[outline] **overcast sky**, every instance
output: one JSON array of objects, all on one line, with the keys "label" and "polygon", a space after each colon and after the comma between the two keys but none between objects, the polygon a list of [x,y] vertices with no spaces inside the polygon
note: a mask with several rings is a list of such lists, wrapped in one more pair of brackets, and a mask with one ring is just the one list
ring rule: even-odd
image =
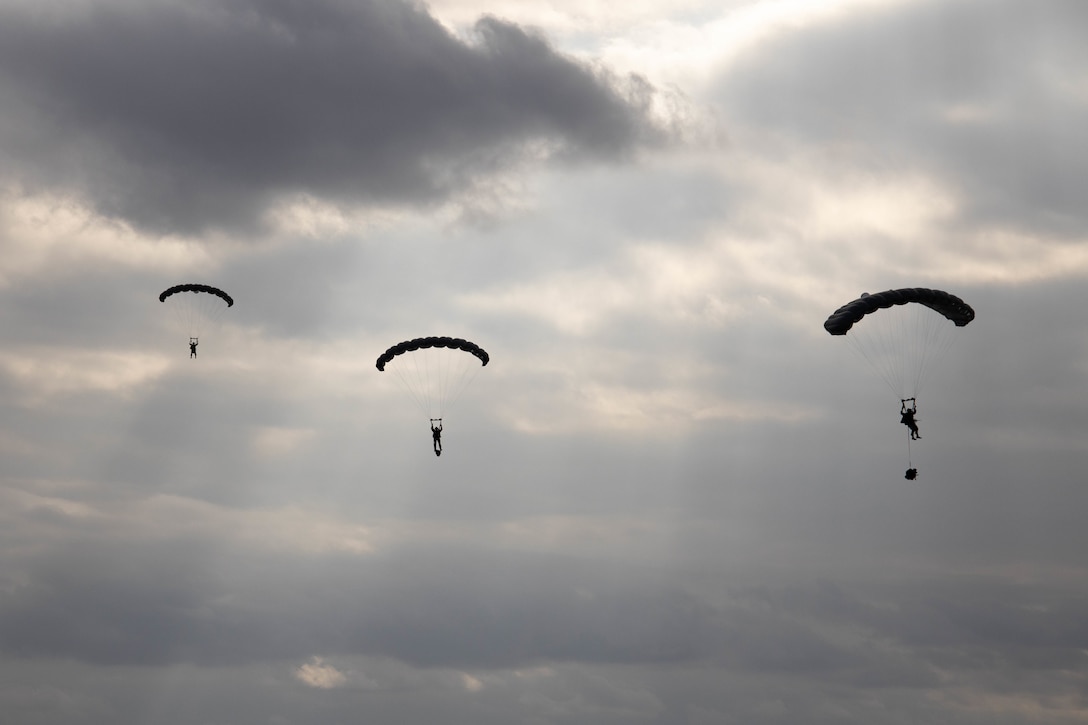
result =
[{"label": "overcast sky", "polygon": [[[0,710],[10,722],[75,725],[330,725],[335,723],[868,725],[1088,723],[1088,316],[1088,5],[1078,0],[648,0],[633,2],[435,0],[0,0]],[[922,439],[908,448],[895,394],[823,319],[861,293],[903,287],[948,289],[978,312],[929,372],[918,396]],[[444,419],[444,455],[435,458],[425,416],[375,358],[393,343],[430,334],[466,337],[491,356]],[[227,289],[236,303],[202,333],[196,360],[158,293],[189,281]]]}]

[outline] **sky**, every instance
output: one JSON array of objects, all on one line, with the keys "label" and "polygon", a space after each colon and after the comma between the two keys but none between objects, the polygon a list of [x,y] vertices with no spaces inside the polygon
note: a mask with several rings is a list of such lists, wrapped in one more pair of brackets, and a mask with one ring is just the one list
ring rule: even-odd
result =
[{"label": "sky", "polygon": [[[637,0],[632,2],[435,0],[0,0],[0,709],[11,722],[48,725],[329,725],[342,723],[867,725],[1088,723],[1088,484],[1088,318],[1088,5],[1076,0]],[[949,290],[976,309],[917,389],[921,440],[907,445],[897,394],[823,320],[862,293],[909,287]],[[396,342],[437,334],[468,339],[491,358],[444,414],[443,456],[434,456],[426,417],[376,357]],[[159,292],[182,282],[216,285],[236,302],[201,331],[195,360]]]}]

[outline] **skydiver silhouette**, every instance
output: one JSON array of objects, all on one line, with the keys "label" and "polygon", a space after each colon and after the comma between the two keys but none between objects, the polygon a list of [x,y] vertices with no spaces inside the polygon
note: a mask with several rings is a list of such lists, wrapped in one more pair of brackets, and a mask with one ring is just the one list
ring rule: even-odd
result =
[{"label": "skydiver silhouette", "polygon": [[[430,419],[434,450],[436,456],[440,456],[442,452],[441,434],[442,432],[442,418],[437,419]],[[437,427],[434,425],[436,420],[438,423]]]},{"label": "skydiver silhouette", "polygon": [[190,358],[197,358],[197,353],[196,349],[199,341],[195,338],[190,338]]},{"label": "skydiver silhouette", "polygon": [[[910,436],[912,440],[919,440],[920,438],[918,427],[915,417],[917,412],[916,402],[914,398],[901,400],[901,423],[907,426],[910,431]],[[907,408],[906,402],[912,402],[911,406]]]},{"label": "skydiver silhouette", "polygon": [[918,472],[916,468],[909,468],[905,473],[905,479],[910,480],[914,480],[917,478]]}]

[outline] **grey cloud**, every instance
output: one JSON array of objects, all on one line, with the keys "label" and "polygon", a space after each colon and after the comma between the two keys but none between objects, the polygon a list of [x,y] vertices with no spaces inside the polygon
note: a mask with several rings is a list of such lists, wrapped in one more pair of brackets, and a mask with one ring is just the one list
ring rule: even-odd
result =
[{"label": "grey cloud", "polygon": [[9,5],[0,15],[0,86],[9,100],[0,116],[8,179],[24,186],[66,190],[86,198],[99,211],[151,229],[184,232],[254,225],[268,205],[289,194],[308,193],[335,203],[424,203],[440,200],[519,158],[526,144],[545,143],[556,158],[618,159],[665,137],[646,112],[654,91],[643,79],[615,77],[558,53],[542,38],[495,17],[478,21],[473,45],[454,37],[420,6],[402,2],[244,2],[230,4],[157,2],[144,5],[103,2],[51,14]]},{"label": "grey cloud", "polygon": [[148,312],[164,312],[152,305],[160,305],[156,296],[168,285],[150,276],[141,276],[99,265],[59,263],[37,275],[32,282],[23,282],[0,289],[0,324],[4,325],[9,341],[17,340],[23,344],[50,345],[90,349],[102,344],[123,348],[143,347],[151,341],[155,328],[148,326]]},{"label": "grey cloud", "polygon": [[225,538],[149,540],[134,548],[91,526],[48,555],[5,557],[24,584],[0,597],[0,641],[7,652],[24,656],[72,657],[79,660],[119,665],[191,663],[217,665],[306,657],[313,653],[386,656],[421,667],[507,668],[554,662],[657,664],[718,661],[741,671],[818,673],[860,666],[858,658],[807,626],[769,609],[738,604],[714,604],[686,591],[681,578],[651,569],[550,555],[488,551],[466,547],[403,549],[369,557],[269,555],[240,549]]},{"label": "grey cloud", "polygon": [[933,688],[940,670],[946,681],[989,681],[988,688],[1002,689],[995,676],[1076,670],[1086,644],[1082,596],[1066,587],[1015,585],[999,580],[827,583],[733,587],[728,599],[715,601],[685,589],[683,577],[634,566],[514,552],[496,553],[473,548],[398,550],[372,557],[268,555],[240,549],[221,538],[146,541],[136,548],[87,529],[81,543],[46,555],[5,555],[6,571],[19,571],[20,587],[8,587],[0,600],[0,644],[10,656],[64,658],[115,665],[241,666],[260,662],[301,661],[312,655],[386,657],[418,667],[499,670],[565,662],[600,665],[717,667],[736,676],[773,675],[864,688]]},{"label": "grey cloud", "polygon": [[[119,542],[98,541],[36,561],[26,585],[3,596],[1,641],[8,652],[31,655],[71,656],[81,660],[115,664],[190,662],[218,664],[305,657],[314,652],[386,655],[420,666],[498,667],[553,660],[665,662],[697,656],[705,649],[701,607],[677,590],[638,583],[629,572],[608,577],[617,588],[609,591],[599,585],[599,572],[551,557],[507,556],[474,551],[410,553],[360,560],[347,557],[277,557],[275,562],[224,547],[220,541],[166,541],[130,549]],[[271,563],[279,574],[271,578],[264,572]]]},{"label": "grey cloud", "polygon": [[[590,338],[562,335],[511,310],[466,310],[459,296],[579,269],[626,270],[623,251],[640,238],[681,246],[710,240],[710,220],[743,231],[757,191],[654,167],[633,181],[614,173],[562,180],[562,194],[502,230],[445,230],[417,222],[368,232],[367,243],[287,240],[222,255],[215,280],[238,299],[225,332],[243,332],[191,366],[187,359],[114,392],[90,379],[41,397],[18,366],[0,369],[4,511],[0,554],[0,701],[18,722],[512,722],[979,723],[1066,722],[1058,706],[1084,693],[1084,460],[1088,421],[1079,402],[1086,354],[1081,281],[956,286],[980,315],[935,372],[922,405],[923,444],[913,452],[923,475],[909,487],[902,479],[902,428],[875,375],[820,328],[830,309],[811,309],[804,297],[849,263],[834,246],[792,290],[760,290],[739,280],[720,291],[742,314],[719,324],[688,326],[678,317],[612,313]],[[1009,68],[1010,91],[980,62],[930,89],[945,61],[895,45],[883,22],[941,17],[934,5],[850,15],[841,27],[775,39],[781,58],[755,55],[782,107],[730,76],[731,115],[818,143],[847,136],[888,161],[925,164],[964,184],[996,174],[970,211],[982,215],[1001,189],[1038,173],[1032,160],[1014,180],[1009,156],[968,164],[1000,141],[1000,113],[975,141],[938,153],[961,128],[934,113],[981,87],[990,103],[1054,89],[1034,85],[1039,67]],[[0,290],[5,356],[43,366],[87,354],[104,368],[115,353],[187,354],[172,342],[156,293],[179,279],[104,262],[74,263],[59,253],[54,262]],[[409,401],[371,386],[379,344],[448,324],[485,344],[494,357],[448,426],[447,455],[436,461]],[[658,418],[653,430],[529,433],[509,424],[499,410],[549,423],[548,405],[577,405],[580,386],[598,384],[651,393],[675,386],[760,412],[769,404],[794,406],[812,416],[782,420],[707,419],[685,432]],[[171,123],[170,139],[139,134],[140,109],[100,109],[93,100],[49,94],[97,112],[103,124],[55,141],[39,179],[54,184],[64,163],[114,174],[125,158],[84,144],[134,131],[134,146],[173,162],[201,130]],[[233,38],[263,57],[330,21],[301,22],[305,12],[350,12],[321,2],[277,25],[219,10],[220,23],[202,27],[203,12],[167,5],[124,11],[108,22],[155,27],[173,12],[184,37]],[[284,551],[309,530],[269,532],[268,550],[252,542],[254,523],[312,513],[313,522],[377,531],[374,556]],[[356,12],[401,12],[433,30],[436,45],[503,73],[497,58],[511,45],[529,58],[534,38],[495,20],[496,36],[463,46],[418,12],[359,7]],[[217,222],[254,218],[281,189],[268,179],[297,160],[286,153],[213,182],[245,203]],[[315,654],[350,677],[340,690],[308,689],[292,672]],[[1010,694],[1054,711],[979,712],[954,699]],[[637,146],[601,144],[593,124],[581,135],[562,136],[569,152],[615,158]],[[25,137],[44,105],[4,105],[0,133]],[[469,146],[433,142],[454,172],[487,167]],[[948,34],[980,60],[1001,52],[951,20]],[[365,198],[382,169],[356,186],[313,186],[330,199]],[[872,74],[834,56],[857,60],[859,24],[876,47]],[[1016,53],[1039,41],[1040,27],[1027,34],[984,32]],[[177,507],[194,520],[151,531],[173,503],[164,493],[194,499]],[[304,434],[298,448],[264,449],[263,431]],[[535,355],[570,356],[571,370],[530,372]],[[897,47],[906,58],[898,86],[881,86]],[[362,349],[357,367],[330,371],[307,356],[344,366],[343,349]],[[568,62],[541,44],[527,70]],[[1075,59],[1059,30],[1041,55]],[[4,79],[27,99],[44,75]],[[859,82],[860,98],[841,93],[829,68]],[[883,259],[890,280],[908,263],[912,249]],[[424,537],[414,548],[383,548],[382,536]],[[808,89],[830,101],[803,105],[785,93]],[[365,32],[350,25],[308,54]],[[443,190],[426,184],[398,199],[427,200]],[[603,376],[576,363],[607,358],[616,362]],[[869,110],[907,114],[882,124],[866,121]],[[1055,222],[1034,203],[1026,227]],[[16,162],[42,150],[0,145]],[[388,133],[414,154],[410,127]],[[102,209],[123,197],[95,186]],[[1006,22],[982,9],[979,28]],[[186,184],[207,178],[182,164]],[[259,139],[234,154],[260,156]],[[229,78],[189,95],[222,91]]]},{"label": "grey cloud", "polygon": [[1073,0],[1036,2],[961,0],[905,4],[848,16],[845,21],[780,36],[759,47],[721,79],[719,97],[728,117],[815,143],[832,143],[870,169],[919,168],[934,172],[964,198],[962,222],[1011,226],[1069,236],[1083,235],[1087,229],[1088,147],[1082,130],[1088,122],[1088,111],[1075,85],[1088,67],[1081,29],[1088,23],[1085,6]]},{"label": "grey cloud", "polygon": [[934,672],[939,669],[973,675],[1000,662],[1023,673],[1079,668],[1088,634],[1083,619],[1087,599],[1076,586],[1049,586],[1013,584],[996,577],[977,576],[958,582],[923,577],[912,584],[874,582],[843,584],[821,581],[805,585],[795,584],[779,588],[764,587],[738,592],[738,598],[804,621],[846,626],[867,634],[869,643],[889,642],[905,654],[896,671],[905,676],[912,661],[916,677],[915,684],[931,685]]}]

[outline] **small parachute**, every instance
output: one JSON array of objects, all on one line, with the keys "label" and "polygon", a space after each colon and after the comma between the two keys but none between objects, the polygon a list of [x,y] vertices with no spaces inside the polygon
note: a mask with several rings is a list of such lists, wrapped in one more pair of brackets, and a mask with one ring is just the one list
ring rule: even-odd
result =
[{"label": "small parachute", "polygon": [[161,292],[158,299],[170,308],[179,333],[188,336],[190,345],[198,341],[201,335],[209,331],[216,326],[225,310],[233,306],[234,300],[229,294],[218,288],[203,284],[190,284],[175,285]]},{"label": "small parachute", "polygon": [[391,346],[377,358],[376,366],[379,371],[388,370],[393,373],[422,410],[429,418],[437,420],[442,418],[445,410],[455,402],[474,379],[479,370],[489,362],[489,354],[476,344],[461,338],[441,336],[414,338]]}]

